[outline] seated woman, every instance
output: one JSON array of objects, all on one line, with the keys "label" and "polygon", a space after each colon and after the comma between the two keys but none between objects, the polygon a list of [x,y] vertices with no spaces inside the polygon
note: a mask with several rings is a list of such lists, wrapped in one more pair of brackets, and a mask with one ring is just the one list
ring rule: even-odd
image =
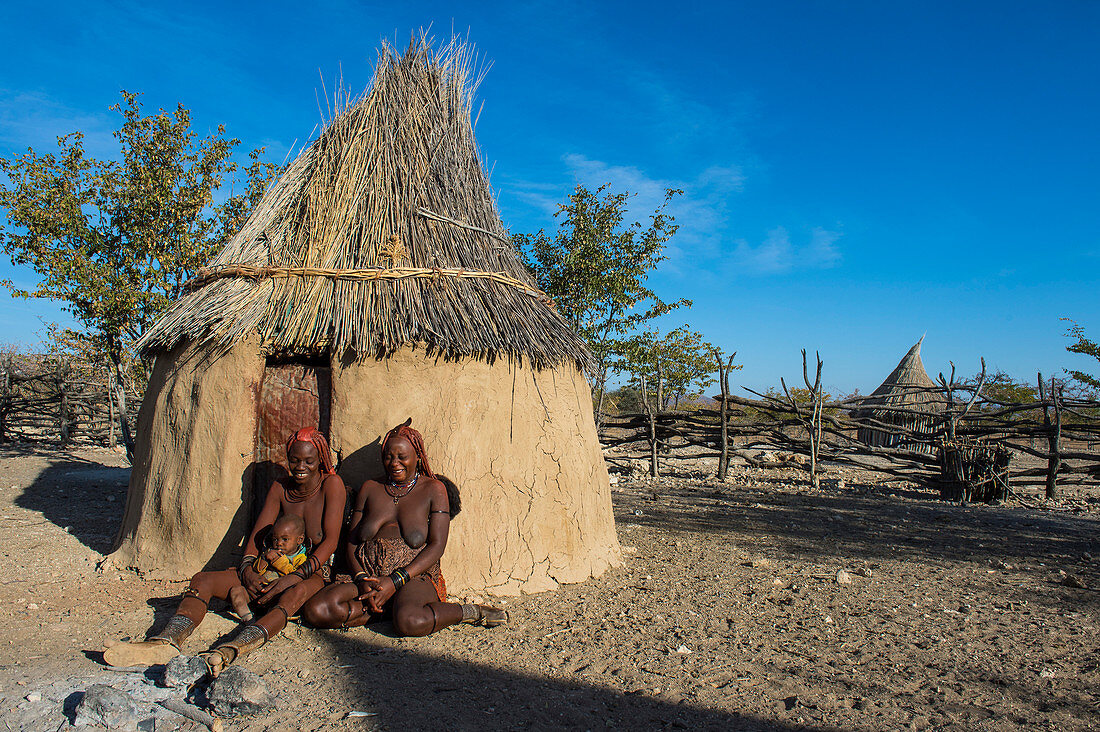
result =
[{"label": "seated woman", "polygon": [[[290,480],[286,487],[278,481],[273,482],[247,543],[239,568],[199,573],[193,577],[175,614],[158,633],[151,634],[145,641],[114,645],[104,652],[104,661],[111,666],[146,665],[165,662],[175,656],[205,615],[211,598],[228,599],[242,586],[254,604],[268,609],[259,620],[245,625],[233,639],[201,655],[213,676],[248,652],[261,646],[284,628],[289,618],[330,580],[330,559],[338,543],[347,495],[343,481],[335,474],[327,441],[320,432],[312,428],[303,428],[292,435],[287,445],[287,457]],[[304,521],[306,537],[314,548],[297,570],[268,582],[255,570],[254,563],[257,558],[257,535],[270,528],[281,515],[299,516]]]},{"label": "seated woman", "polygon": [[304,619],[318,628],[346,628],[360,626],[389,612],[396,632],[404,636],[423,636],[457,623],[478,623],[490,627],[508,623],[507,612],[494,608],[470,604],[464,605],[446,602],[446,588],[440,569],[451,520],[460,510],[459,493],[452,482],[432,473],[420,433],[408,426],[412,420],[389,431],[382,442],[382,460],[386,475],[382,480],[366,480],[356,497],[347,547],[347,558],[354,581],[331,585],[314,596],[302,609]]}]

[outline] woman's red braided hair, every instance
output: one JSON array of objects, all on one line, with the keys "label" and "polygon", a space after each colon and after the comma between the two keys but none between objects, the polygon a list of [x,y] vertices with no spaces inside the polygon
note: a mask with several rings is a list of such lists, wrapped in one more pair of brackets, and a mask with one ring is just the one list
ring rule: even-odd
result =
[{"label": "woman's red braided hair", "polygon": [[421,433],[411,427],[411,419],[390,430],[382,440],[381,449],[383,453],[389,440],[394,437],[400,437],[406,439],[412,446],[418,458],[419,464],[419,472],[434,479],[438,479],[429,464]]},{"label": "woman's red braided hair", "polygon": [[291,447],[297,442],[304,442],[312,444],[318,452],[322,475],[330,475],[335,474],[330,448],[324,435],[318,430],[312,427],[305,427],[295,432],[290,438],[286,446],[288,457]]}]

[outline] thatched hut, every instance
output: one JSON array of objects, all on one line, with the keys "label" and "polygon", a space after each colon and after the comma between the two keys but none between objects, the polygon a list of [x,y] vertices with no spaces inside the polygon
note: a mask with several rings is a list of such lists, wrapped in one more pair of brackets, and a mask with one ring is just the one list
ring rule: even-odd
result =
[{"label": "thatched hut", "polygon": [[319,424],[339,457],[339,471],[351,488],[380,473],[379,442],[386,430],[410,417],[425,439],[434,466],[459,483],[464,509],[454,523],[443,567],[452,590],[514,594],[583,580],[620,561],[606,471],[594,425],[585,345],[532,282],[501,223],[476,145],[471,122],[471,55],[460,43],[438,51],[422,39],[402,55],[384,47],[369,91],[340,111],[270,189],[242,229],[138,344],[155,362],[138,423],[137,450],[115,564],[175,578],[232,560],[272,475],[279,472],[285,438],[298,425]]},{"label": "thatched hut", "polygon": [[943,398],[931,390],[937,387],[925,371],[920,355],[924,335],[909,350],[894,369],[874,392],[861,402],[859,409],[853,410],[852,415],[856,419],[875,422],[882,425],[859,426],[857,437],[861,443],[874,447],[901,447],[931,454],[936,451],[930,441],[913,441],[905,432],[931,436],[940,420],[943,409]]}]

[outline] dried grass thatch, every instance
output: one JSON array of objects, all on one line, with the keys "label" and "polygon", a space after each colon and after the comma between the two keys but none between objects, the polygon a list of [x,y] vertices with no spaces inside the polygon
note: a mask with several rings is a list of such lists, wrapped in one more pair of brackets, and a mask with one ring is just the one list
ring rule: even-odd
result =
[{"label": "dried grass thatch", "polygon": [[450,357],[528,359],[537,370],[571,362],[584,369],[591,361],[584,344],[539,292],[520,261],[500,220],[473,135],[471,104],[476,83],[471,49],[457,40],[438,50],[423,36],[401,55],[384,45],[368,93],[348,102],[269,190],[243,228],[141,340],[138,347],[145,353],[169,349],[187,340],[227,345],[256,332],[269,353],[329,353],[336,357],[381,358],[408,344]]},{"label": "dried grass thatch", "polygon": [[[923,336],[908,351],[897,366],[873,393],[861,401],[859,409],[853,411],[853,417],[863,420],[871,420],[922,434],[931,435],[938,421],[938,415],[943,412],[943,398],[935,391],[936,385],[930,378],[925,370],[920,355]],[[896,432],[868,427],[861,427],[858,431],[858,439],[865,444],[872,446],[901,446],[902,436]],[[933,447],[923,444],[908,446],[924,452],[931,452]]]}]

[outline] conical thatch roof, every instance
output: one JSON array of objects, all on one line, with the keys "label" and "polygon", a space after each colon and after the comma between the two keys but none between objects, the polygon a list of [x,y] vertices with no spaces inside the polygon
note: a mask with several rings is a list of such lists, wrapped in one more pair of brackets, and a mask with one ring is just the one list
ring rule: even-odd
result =
[{"label": "conical thatch roof", "polygon": [[276,353],[330,353],[337,357],[382,357],[413,343],[448,357],[527,358],[536,369],[571,362],[582,368],[590,361],[586,348],[534,284],[519,259],[498,214],[474,138],[470,112],[474,87],[471,52],[457,41],[438,51],[423,37],[402,55],[383,47],[369,92],[340,111],[265,195],[244,227],[192,283],[192,289],[163,315],[138,344],[144,352],[169,349],[185,341],[207,341],[226,346],[257,332],[266,350]]},{"label": "conical thatch roof", "polygon": [[935,412],[942,410],[942,400],[937,393],[924,390],[930,387],[935,389],[936,385],[927,375],[920,356],[920,350],[923,340],[924,335],[909,350],[894,369],[874,392],[861,402],[859,413],[878,407],[896,407],[925,412]]}]

